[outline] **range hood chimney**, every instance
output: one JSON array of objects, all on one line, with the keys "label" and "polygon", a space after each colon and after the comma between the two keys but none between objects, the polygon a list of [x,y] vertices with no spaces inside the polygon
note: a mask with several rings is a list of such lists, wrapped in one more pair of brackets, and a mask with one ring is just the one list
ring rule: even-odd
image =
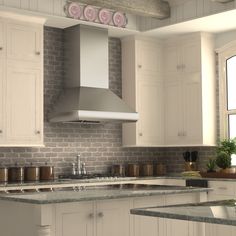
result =
[{"label": "range hood chimney", "polygon": [[87,122],[96,123],[105,121],[134,122],[138,120],[138,114],[121,100],[119,97],[109,90],[108,37],[108,30],[89,26],[78,25],[65,29],[65,87],[49,117],[50,122]]}]

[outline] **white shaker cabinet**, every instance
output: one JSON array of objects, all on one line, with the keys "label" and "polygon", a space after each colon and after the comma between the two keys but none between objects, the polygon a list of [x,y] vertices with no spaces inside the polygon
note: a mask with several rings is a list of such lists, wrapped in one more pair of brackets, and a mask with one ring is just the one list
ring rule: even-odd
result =
[{"label": "white shaker cabinet", "polygon": [[25,144],[31,145],[32,144],[40,144],[43,142],[42,138],[42,134],[43,130],[41,116],[42,118],[42,109],[41,109],[43,97],[42,90],[41,91],[42,85],[41,70],[38,68],[33,68],[32,65],[24,64],[13,65],[12,63],[7,65],[6,96],[6,123],[6,135],[7,143],[18,145]]},{"label": "white shaker cabinet", "polygon": [[122,93],[124,101],[137,111],[139,114],[139,120],[135,123],[123,124],[123,146],[162,146],[164,141],[163,136],[163,92],[162,69],[162,50],[161,45],[158,41],[151,39],[143,39],[132,37],[122,39]]},{"label": "white shaker cabinet", "polygon": [[[4,67],[4,61],[0,56],[0,143],[2,143],[4,138],[3,139],[3,134],[4,118],[4,112],[3,114],[4,108],[4,81],[5,83],[4,78],[5,78],[4,73],[5,70],[4,69],[5,65]],[[1,50],[0,52],[1,54]]]},{"label": "white shaker cabinet", "polygon": [[[148,236],[157,236],[159,231],[159,219],[155,217],[139,216],[133,216],[134,218],[133,223],[134,221],[134,235],[137,236],[146,236],[148,232]],[[140,198],[135,198],[134,201],[134,208],[154,207],[155,206],[163,206],[164,204],[164,197],[162,196],[158,196],[160,197],[153,196],[155,197],[151,197],[147,198],[148,197]]]},{"label": "white shaker cabinet", "polygon": [[215,94],[216,90],[215,81],[215,59],[213,39],[211,35],[204,33],[195,33],[190,35],[184,36],[178,38],[170,39],[165,42],[164,55],[164,70],[165,92],[164,98],[165,108],[165,146],[209,146],[216,145],[216,115]]},{"label": "white shaker cabinet", "polygon": [[44,19],[24,17],[12,16],[12,18],[1,18],[0,23],[0,30],[2,32],[0,36],[0,49],[3,44],[3,50],[0,50],[0,72],[1,76],[0,81],[1,82],[0,89],[4,91],[1,93],[0,106],[1,111],[0,120],[0,124],[2,133],[0,135],[0,146],[43,146],[43,27]]},{"label": "white shaker cabinet", "polygon": [[96,236],[129,236],[130,234],[131,229],[130,220],[130,200],[126,199],[124,200],[119,200],[113,201],[115,200],[97,201],[96,204],[96,209],[95,213],[96,217]]},{"label": "white shaker cabinet", "polygon": [[7,24],[7,59],[19,60],[23,61],[36,62],[40,62],[43,52],[42,43],[43,37],[41,24],[40,26],[32,24],[24,24],[16,22],[10,22],[8,23]]},{"label": "white shaker cabinet", "polygon": [[94,227],[95,223],[94,210],[94,206],[93,202],[81,202],[83,203],[79,203],[57,204],[56,207],[56,215],[55,213],[56,219],[55,218],[56,227],[55,225],[56,230],[54,231],[56,231],[55,235],[58,236],[94,236]]},{"label": "white shaker cabinet", "polygon": [[129,236],[131,228],[130,221],[130,199],[125,200],[111,200],[91,202],[60,204],[56,205],[56,236],[94,236],[92,235],[101,236]]}]

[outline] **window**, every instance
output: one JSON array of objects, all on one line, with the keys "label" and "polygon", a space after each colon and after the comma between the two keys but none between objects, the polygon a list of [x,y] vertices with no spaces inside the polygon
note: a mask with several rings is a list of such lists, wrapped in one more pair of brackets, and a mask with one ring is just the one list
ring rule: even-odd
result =
[{"label": "window", "polygon": [[[219,86],[220,84],[220,124],[221,138],[236,138],[236,42],[224,47],[224,48],[219,51],[219,66],[220,72],[219,77],[220,81]],[[236,155],[232,155],[232,165],[236,165]]]}]

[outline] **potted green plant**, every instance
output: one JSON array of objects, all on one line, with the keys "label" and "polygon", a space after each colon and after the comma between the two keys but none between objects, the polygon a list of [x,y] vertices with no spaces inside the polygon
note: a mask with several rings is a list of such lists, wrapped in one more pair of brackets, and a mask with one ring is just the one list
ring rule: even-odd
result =
[{"label": "potted green plant", "polygon": [[215,169],[216,165],[216,160],[211,158],[208,160],[207,166],[206,164],[207,169],[207,173],[217,172],[216,171]]},{"label": "potted green plant", "polygon": [[231,156],[232,154],[236,154],[236,139],[232,139],[226,140],[227,139],[220,141],[219,146],[218,144],[217,150],[216,165],[220,168],[221,168],[223,172],[232,172],[230,171],[231,163]]}]

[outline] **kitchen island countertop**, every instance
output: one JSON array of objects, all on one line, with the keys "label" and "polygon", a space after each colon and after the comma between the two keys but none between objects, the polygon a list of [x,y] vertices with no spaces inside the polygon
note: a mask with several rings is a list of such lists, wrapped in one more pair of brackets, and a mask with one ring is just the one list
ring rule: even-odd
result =
[{"label": "kitchen island countertop", "polygon": [[119,189],[116,187],[108,186],[110,187],[87,188],[80,191],[63,191],[50,192],[30,193],[4,194],[0,195],[0,200],[20,202],[26,203],[37,204],[49,204],[58,203],[73,202],[88,201],[97,200],[112,199],[123,198],[136,197],[149,196],[162,195],[173,194],[196,193],[207,192],[213,190],[209,188],[179,187],[181,186],[158,186],[146,187],[135,189]]},{"label": "kitchen island countertop", "polygon": [[131,209],[131,214],[144,216],[151,217],[155,217],[191,221],[207,223],[216,224],[236,226],[236,198],[231,200],[227,200],[211,202],[191,204],[180,205],[161,207],[155,207],[135,209]]}]

